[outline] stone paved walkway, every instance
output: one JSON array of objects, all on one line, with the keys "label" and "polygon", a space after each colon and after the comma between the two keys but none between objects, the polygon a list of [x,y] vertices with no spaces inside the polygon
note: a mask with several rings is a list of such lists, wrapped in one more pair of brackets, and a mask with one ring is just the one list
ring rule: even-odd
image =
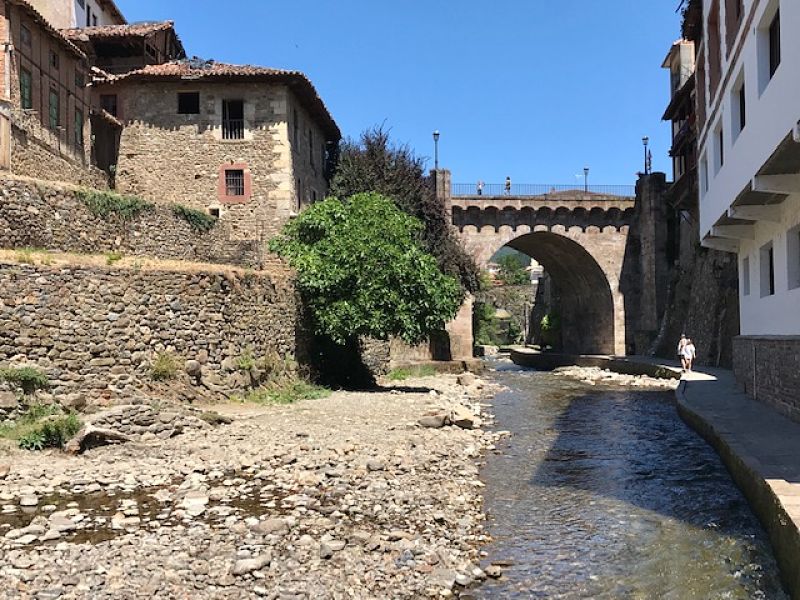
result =
[{"label": "stone paved walkway", "polygon": [[769,534],[787,586],[795,598],[800,597],[800,424],[790,420],[768,406],[753,400],[739,390],[730,370],[702,368],[698,371],[684,375],[682,383],[677,392],[678,403],[683,417],[715,447]]}]

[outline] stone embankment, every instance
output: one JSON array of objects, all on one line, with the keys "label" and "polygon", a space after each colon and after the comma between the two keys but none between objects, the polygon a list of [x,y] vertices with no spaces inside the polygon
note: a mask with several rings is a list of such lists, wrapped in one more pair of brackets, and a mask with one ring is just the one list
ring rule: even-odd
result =
[{"label": "stone embankment", "polygon": [[[230,405],[214,407],[233,419],[227,426],[190,429],[177,438],[144,437],[123,445],[100,447],[76,458],[55,452],[43,457],[18,451],[0,459],[0,514],[0,597],[7,598],[349,598],[419,598],[456,596],[488,576],[479,566],[483,513],[477,459],[503,435],[478,428],[492,418],[481,411],[481,397],[494,391],[478,379],[443,376],[404,382],[372,393],[336,393],[328,399],[281,407]],[[441,428],[419,423],[430,417],[442,417]]]}]

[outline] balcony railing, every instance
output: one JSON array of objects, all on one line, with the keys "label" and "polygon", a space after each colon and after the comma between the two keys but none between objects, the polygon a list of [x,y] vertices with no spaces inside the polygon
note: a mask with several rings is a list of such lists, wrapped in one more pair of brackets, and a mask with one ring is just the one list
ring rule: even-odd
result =
[{"label": "balcony railing", "polygon": [[476,183],[467,184],[461,183],[453,183],[451,189],[451,195],[456,196],[489,196],[544,197],[552,195],[569,193],[580,194],[586,193],[599,195],[619,197],[635,197],[635,185],[590,185],[586,187],[581,184],[563,184],[559,185],[541,184],[511,184],[510,190],[506,189],[506,184],[485,184],[481,191]]},{"label": "balcony railing", "polygon": [[243,119],[225,119],[222,123],[222,136],[224,140],[241,140],[245,138],[245,123]]}]

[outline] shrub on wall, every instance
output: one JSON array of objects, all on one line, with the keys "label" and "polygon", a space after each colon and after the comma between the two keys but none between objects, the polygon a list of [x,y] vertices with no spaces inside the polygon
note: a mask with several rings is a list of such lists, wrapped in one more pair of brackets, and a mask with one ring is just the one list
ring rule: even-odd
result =
[{"label": "shrub on wall", "polygon": [[34,367],[23,367],[19,368],[10,368],[0,369],[0,380],[7,382],[20,388],[26,396],[32,394],[39,389],[46,389],[49,385],[49,381],[46,375]]},{"label": "shrub on wall", "polygon": [[178,217],[184,219],[194,230],[201,232],[206,232],[213,228],[217,222],[216,218],[201,211],[178,204],[172,206],[173,213]]},{"label": "shrub on wall", "polygon": [[154,205],[138,197],[134,196],[121,195],[113,192],[90,189],[81,189],[76,192],[76,196],[82,200],[92,214],[104,218],[112,215],[116,215],[124,219],[131,219],[136,217],[142,212],[146,210],[152,209]]},{"label": "shrub on wall", "polygon": [[151,377],[157,381],[162,381],[175,379],[180,369],[180,365],[178,359],[170,353],[166,352],[157,354],[151,365]]}]

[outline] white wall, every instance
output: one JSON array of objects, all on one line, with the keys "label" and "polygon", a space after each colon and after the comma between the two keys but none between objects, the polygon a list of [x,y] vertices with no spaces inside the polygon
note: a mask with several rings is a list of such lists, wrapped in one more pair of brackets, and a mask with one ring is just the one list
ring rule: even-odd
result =
[{"label": "white wall", "polygon": [[[101,7],[97,0],[73,0],[74,4],[74,27],[87,27],[86,16],[87,9],[91,10],[91,15],[97,15],[97,26],[121,24],[119,20],[115,17],[113,13]],[[95,23],[92,18],[92,25]],[[80,3],[84,4],[83,8]]]},{"label": "white wall", "polygon": [[[741,335],[800,335],[800,286],[789,290],[789,257],[787,253],[787,232],[800,223],[800,193],[789,197],[783,204],[782,223],[757,222],[755,239],[742,243],[739,251],[741,331]],[[774,244],[775,295],[761,297],[761,272],[760,249],[770,241]],[[745,274],[741,271],[745,257],[749,257],[750,269],[750,295],[743,295]]]},{"label": "white wall", "polygon": [[[725,87],[716,93],[723,93],[721,106],[713,114],[711,109],[716,103],[716,98],[709,100],[708,121],[701,136],[700,159],[707,158],[709,169],[709,190],[705,193],[701,190],[700,209],[700,228],[701,238],[707,235],[716,220],[725,213],[734,200],[800,119],[800,34],[800,0],[780,0],[782,49],[780,66],[762,92],[759,83],[762,69],[759,63],[757,31],[762,22],[766,10],[772,8],[773,2],[762,0],[757,4],[753,26],[740,32],[746,39],[742,54],[735,64],[727,64],[727,50],[723,49],[723,83],[728,70],[733,71]],[[736,138],[733,123],[734,100],[732,96],[742,68],[746,87],[747,121],[745,129]],[[725,163],[716,174],[714,166],[716,162],[714,133],[721,123],[724,132],[725,146]],[[745,0],[745,20],[756,0]],[[724,11],[720,19],[722,26],[721,37],[723,44],[726,37],[724,29]],[[710,3],[706,1],[704,11],[707,20]],[[720,0],[723,12],[725,2]]]}]

